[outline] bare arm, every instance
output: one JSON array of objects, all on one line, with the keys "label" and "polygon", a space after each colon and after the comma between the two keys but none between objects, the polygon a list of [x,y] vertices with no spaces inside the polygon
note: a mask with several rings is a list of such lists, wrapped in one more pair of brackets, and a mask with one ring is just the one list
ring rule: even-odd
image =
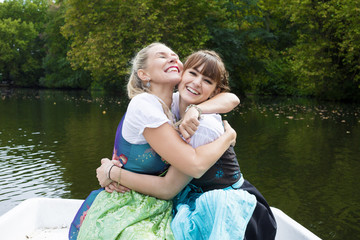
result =
[{"label": "bare arm", "polygon": [[[162,199],[171,199],[186,186],[192,178],[182,173],[183,169],[179,170],[172,166],[169,169],[165,176],[161,177],[144,174],[138,174],[119,168],[122,166],[119,161],[106,159],[101,160],[102,165],[97,170],[97,177],[101,186],[107,186],[112,181],[117,182],[122,185],[120,189],[124,186],[144,194],[150,195]],[[214,162],[218,159],[222,153],[217,156],[217,149],[211,148],[216,152],[208,152],[207,148],[198,147],[196,153],[199,157],[199,163],[201,160],[201,156],[208,160],[214,157]],[[205,172],[209,167],[213,165],[213,162],[208,162],[204,161],[204,168],[199,168]],[[119,189],[116,184],[112,184],[110,192],[115,191],[123,192],[124,191]],[[225,134],[232,134],[230,126],[225,122],[224,122],[226,130]],[[176,165],[186,164],[186,161],[181,161],[182,160],[187,159],[185,153],[180,159],[180,163]],[[194,167],[190,166],[181,166],[187,170],[190,170]],[[212,147],[212,143],[202,146]],[[204,155],[204,151],[210,156]],[[111,167],[114,163],[117,167]],[[166,151],[173,151],[171,148]],[[185,144],[186,147],[191,145]],[[203,165],[196,165],[197,167]],[[178,153],[174,153],[176,156]]]},{"label": "bare arm", "polygon": [[[97,175],[100,185],[104,186],[111,180],[131,189],[141,193],[162,199],[168,200],[173,198],[177,194],[190,182],[192,178],[186,175],[179,171],[175,168],[171,166],[169,167],[168,171],[164,177],[156,176],[145,174],[141,174],[128,171],[117,166],[110,168],[115,162],[108,159],[102,159],[102,164],[97,170]],[[107,169],[111,170],[110,175],[109,173],[111,179],[108,179],[107,173]]]},{"label": "bare arm", "polygon": [[225,133],[216,140],[208,144],[195,148],[195,149],[184,141],[182,139],[174,128],[168,124],[164,124],[157,128],[146,128],[143,134],[145,138],[154,150],[156,152],[170,163],[174,167],[185,174],[195,178],[201,177],[221,156],[226,150],[236,139],[236,134],[235,130],[231,128],[227,121],[224,121]]},{"label": "bare arm", "polygon": [[240,100],[236,95],[232,93],[228,93],[224,92],[225,93],[220,93],[209,99],[209,100],[205,101],[198,105],[198,106],[202,111],[204,113],[227,113],[234,109],[235,107],[239,105],[240,101]]}]

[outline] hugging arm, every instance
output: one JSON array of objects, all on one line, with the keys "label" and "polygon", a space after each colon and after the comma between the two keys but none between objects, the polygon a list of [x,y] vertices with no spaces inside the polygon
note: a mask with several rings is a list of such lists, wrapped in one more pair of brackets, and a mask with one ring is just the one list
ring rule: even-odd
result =
[{"label": "hugging arm", "polygon": [[[144,132],[145,137],[156,152],[160,154],[165,159],[172,165],[169,169],[165,177],[161,177],[135,173],[127,171],[118,167],[109,168],[114,164],[109,160],[102,160],[102,164],[97,170],[97,177],[102,187],[106,186],[113,181],[139,192],[163,199],[170,199],[176,195],[193,177],[201,177],[220,157],[236,138],[236,133],[225,120],[224,122],[225,133],[216,140],[208,144],[199,147],[195,149],[181,139],[175,130],[168,124],[164,124],[157,128],[155,134],[151,131],[147,132],[148,127]],[[160,141],[158,137],[164,137],[165,141]],[[111,176],[109,180],[107,176]]]},{"label": "hugging arm", "polygon": [[[165,176],[163,177],[145,174],[136,173],[128,171],[124,169],[117,167],[113,167],[110,174],[111,180],[129,188],[140,193],[167,200],[171,199],[177,194],[190,182],[192,178],[186,175],[179,171],[174,167],[170,166]],[[108,159],[103,159],[102,164],[97,170],[97,175],[101,174],[114,164],[116,160],[111,161]]]},{"label": "hugging arm", "polygon": [[236,134],[235,130],[231,128],[227,121],[224,121],[225,132],[216,140],[210,143],[200,146],[195,149],[184,141],[182,139],[174,128],[168,124],[164,124],[157,128],[146,128],[143,134],[145,138],[154,150],[156,152],[165,159],[178,170],[189,176],[196,178],[200,178],[222,155],[227,149],[236,139]]},{"label": "hugging arm", "polygon": [[205,101],[198,105],[198,106],[202,111],[204,113],[227,113],[234,109],[234,108],[240,104],[240,100],[235,94],[227,92],[223,92],[225,93],[220,93]]}]

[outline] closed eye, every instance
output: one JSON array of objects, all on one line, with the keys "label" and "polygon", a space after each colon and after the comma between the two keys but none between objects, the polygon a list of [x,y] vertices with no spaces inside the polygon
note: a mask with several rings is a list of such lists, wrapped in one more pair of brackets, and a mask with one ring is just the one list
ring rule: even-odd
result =
[{"label": "closed eye", "polygon": [[214,82],[210,79],[205,78],[204,81],[210,85],[212,85]]},{"label": "closed eye", "polygon": [[163,52],[160,52],[156,53],[157,57],[162,58],[166,58],[167,56],[167,54]]},{"label": "closed eye", "polygon": [[194,71],[189,71],[190,74],[194,76],[197,76],[197,73]]}]

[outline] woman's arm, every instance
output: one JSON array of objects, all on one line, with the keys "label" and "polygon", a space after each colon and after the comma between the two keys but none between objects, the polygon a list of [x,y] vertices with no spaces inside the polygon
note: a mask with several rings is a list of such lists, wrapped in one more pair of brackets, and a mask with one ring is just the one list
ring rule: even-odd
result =
[{"label": "woman's arm", "polygon": [[[102,166],[97,169],[97,175],[99,182],[101,186],[106,186],[109,182],[114,181],[120,183],[120,187],[115,184],[111,184],[107,187],[109,192],[116,191],[120,192],[124,192],[124,186],[139,192],[159,198],[164,199],[170,199],[174,197],[191,179],[191,178],[175,168],[172,165],[164,177],[153,176],[144,174],[139,174],[127,171],[128,170],[120,169],[121,165],[119,161],[114,160],[102,159]],[[118,167],[112,166],[113,164]]]},{"label": "woman's arm", "polygon": [[[192,178],[186,175],[179,171],[174,167],[170,166],[165,176],[164,177],[156,176],[145,174],[141,174],[128,171],[117,166],[110,168],[114,163],[108,159],[102,159],[102,164],[97,170],[97,175],[100,185],[104,187],[109,182],[106,180],[111,180],[131,189],[141,193],[162,199],[168,200],[173,198],[175,196],[190,182]],[[107,169],[111,170],[109,175],[111,179],[108,179],[107,173]]]},{"label": "woman's arm", "polygon": [[[97,177],[101,186],[106,187],[108,192],[117,191],[124,192],[123,186],[144,194],[167,200],[173,198],[177,194],[190,182],[192,178],[181,171],[184,171],[194,169],[191,164],[187,167],[184,165],[188,160],[186,152],[180,153],[175,152],[174,156],[181,155],[180,159],[181,163],[177,164],[174,160],[171,164],[178,166],[182,165],[182,169],[178,170],[174,166],[170,166],[168,171],[164,177],[154,176],[146,174],[140,174],[131,172],[124,169],[120,168],[122,166],[119,161],[106,159],[102,159],[102,164],[97,170]],[[196,148],[193,157],[199,163],[203,163],[203,165],[195,164],[196,168],[200,166],[201,171],[206,172],[223,153],[223,151],[219,152],[222,145],[222,141],[227,141],[225,138],[215,144],[209,144]],[[191,146],[187,144],[180,138],[180,147],[177,143],[171,144],[178,146],[178,150],[174,150],[175,151],[189,150],[188,147],[193,150],[194,150]],[[234,130],[226,123],[224,123],[227,131],[221,137],[227,134],[232,136],[231,130]],[[113,181],[123,185],[117,188],[116,184],[107,185]],[[172,127],[169,128],[170,132],[175,132]],[[174,151],[171,148],[165,151]],[[168,124],[164,124],[161,126],[169,126]],[[216,144],[220,146],[220,148],[216,148]],[[207,148],[211,148],[212,152]],[[204,173],[200,172],[201,176]],[[171,141],[168,138],[167,141]]]},{"label": "woman's arm", "polygon": [[211,98],[206,101],[202,102],[201,104],[197,105],[202,111],[202,113],[227,113],[234,109],[234,108],[240,104],[240,100],[236,95],[232,93],[224,92],[225,93],[220,93]]},{"label": "woman's arm", "polygon": [[225,133],[216,140],[208,144],[195,148],[195,149],[184,141],[182,139],[174,128],[168,124],[164,124],[157,128],[145,128],[143,134],[145,138],[150,145],[162,158],[167,160],[174,167],[185,174],[195,178],[199,178],[217,161],[230,145],[236,141],[236,133],[226,121],[224,123]]},{"label": "woman's arm", "polygon": [[[192,169],[192,165],[180,170],[177,169],[172,165],[164,177],[153,176],[145,174],[138,174],[119,168],[122,166],[118,161],[106,159],[101,160],[102,165],[97,170],[97,177],[101,186],[106,187],[109,192],[115,191],[124,192],[123,186],[130,188],[141,193],[164,199],[172,199],[192,178],[182,173],[182,171]],[[202,159],[209,159],[212,161],[216,161],[223,152],[222,150],[220,154],[216,153],[208,152],[207,148],[214,149],[211,143],[202,148],[203,147],[198,147],[195,153],[200,158],[196,159],[201,163]],[[224,122],[226,133],[222,136],[227,135],[232,136],[236,132],[225,122]],[[180,139],[180,146],[175,143],[179,148],[177,151],[183,149],[187,150],[190,145],[186,144]],[[205,171],[212,166],[214,162],[208,162],[204,161]],[[186,164],[187,156],[185,151],[181,159],[184,160],[181,164]],[[122,185],[121,187],[117,187],[116,184],[112,184],[108,185],[112,180]],[[217,143],[221,148],[221,141],[226,141],[226,138]],[[172,127],[169,132],[175,132]],[[162,126],[168,125],[169,124],[164,124]],[[172,149],[167,150],[172,152]],[[208,153],[208,156],[203,153]],[[191,146],[190,149],[194,150]],[[177,153],[173,154],[177,156]]]}]

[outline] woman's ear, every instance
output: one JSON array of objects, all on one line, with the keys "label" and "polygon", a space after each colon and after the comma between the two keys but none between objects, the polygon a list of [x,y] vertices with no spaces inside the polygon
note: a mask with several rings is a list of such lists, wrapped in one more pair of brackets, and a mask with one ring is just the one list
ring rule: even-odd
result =
[{"label": "woman's ear", "polygon": [[145,70],[141,69],[140,68],[137,72],[138,77],[143,81],[148,81],[150,80],[150,76],[149,75]]}]

